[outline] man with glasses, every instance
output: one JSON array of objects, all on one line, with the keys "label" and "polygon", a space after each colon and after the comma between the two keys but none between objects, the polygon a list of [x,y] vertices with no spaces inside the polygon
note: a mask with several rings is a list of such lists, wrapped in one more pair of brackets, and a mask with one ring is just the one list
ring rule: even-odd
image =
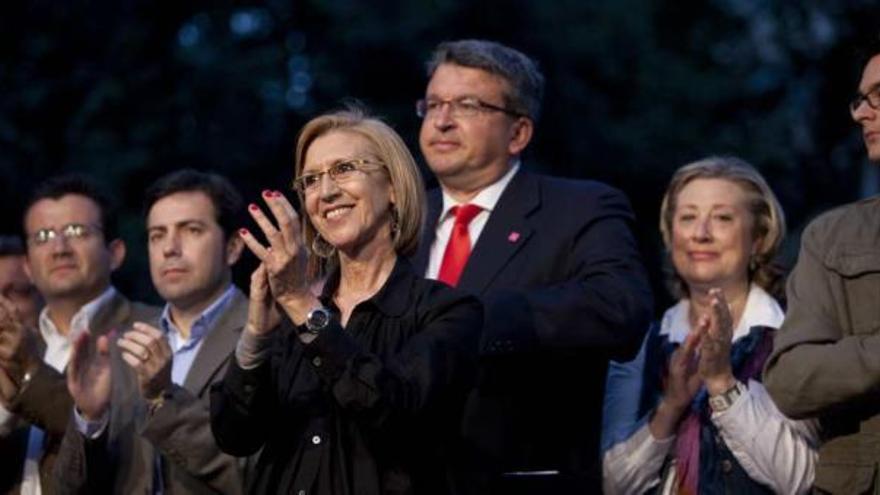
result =
[{"label": "man with glasses", "polygon": [[112,210],[104,196],[89,182],[79,176],[64,176],[51,179],[38,186],[26,207],[23,222],[27,245],[25,269],[47,304],[39,315],[37,333],[31,332],[7,305],[0,304],[0,403],[30,425],[26,441],[24,466],[16,459],[4,459],[2,468],[21,473],[21,494],[37,494],[47,492],[51,465],[65,429],[72,404],[63,373],[70,357],[72,341],[84,332],[100,335],[114,329],[124,331],[133,321],[154,319],[158,309],[129,301],[111,286],[110,274],[121,265],[125,256],[125,243],[116,237]]},{"label": "man with glasses", "polygon": [[601,491],[599,455],[600,416],[608,358],[630,359],[637,351],[651,316],[651,294],[631,229],[634,218],[627,200],[620,192],[597,182],[551,178],[526,171],[520,159],[533,134],[543,89],[543,77],[532,60],[518,51],[491,41],[467,40],[439,44],[428,64],[429,81],[425,96],[415,108],[422,121],[419,146],[441,187],[429,193],[428,226],[414,263],[428,275],[481,296],[486,308],[478,385],[469,398],[463,419],[462,493],[597,493]]},{"label": "man with glasses", "polygon": [[[809,224],[803,233],[800,254],[787,286],[788,313],[781,329],[776,333],[773,351],[765,369],[764,383],[781,411],[792,418],[819,418],[824,429],[824,442],[820,449],[815,484],[818,493],[877,493],[880,487],[880,338],[880,198],[876,196],[826,212]],[[869,161],[880,162],[880,38],[869,47],[856,96],[850,104],[851,116],[861,129]]]}]

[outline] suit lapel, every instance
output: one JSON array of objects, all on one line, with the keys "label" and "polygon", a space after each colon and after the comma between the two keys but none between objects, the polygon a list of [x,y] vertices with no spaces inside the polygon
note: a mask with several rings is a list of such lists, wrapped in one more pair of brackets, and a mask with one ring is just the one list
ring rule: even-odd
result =
[{"label": "suit lapel", "polygon": [[540,206],[540,192],[536,177],[521,170],[516,175],[502,194],[470,255],[458,284],[459,287],[479,295],[488,289],[494,279],[509,262],[516,253],[530,240],[533,230],[528,221],[528,215]]},{"label": "suit lapel", "polygon": [[232,301],[217,321],[214,328],[208,332],[184,382],[184,387],[195,395],[199,395],[211,379],[230,356],[240,336],[240,332],[246,321],[248,300],[237,288]]},{"label": "suit lapel", "polygon": [[93,336],[102,335],[112,330],[125,331],[125,328],[118,328],[130,318],[131,312],[131,305],[129,301],[117,291],[116,291],[110,301],[99,309],[91,320],[90,331]]},{"label": "suit lapel", "polygon": [[413,269],[418,276],[423,277],[427,271],[429,261],[430,251],[436,235],[436,230],[442,208],[442,190],[438,187],[428,192],[428,200],[426,222],[421,240],[416,254],[412,260]]}]

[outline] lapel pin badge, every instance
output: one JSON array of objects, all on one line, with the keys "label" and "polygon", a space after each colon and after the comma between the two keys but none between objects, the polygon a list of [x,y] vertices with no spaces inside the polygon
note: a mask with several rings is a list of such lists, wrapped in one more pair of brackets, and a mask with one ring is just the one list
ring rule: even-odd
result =
[{"label": "lapel pin badge", "polygon": [[515,243],[518,241],[520,237],[520,233],[515,231],[511,231],[507,237],[507,240],[511,243]]}]

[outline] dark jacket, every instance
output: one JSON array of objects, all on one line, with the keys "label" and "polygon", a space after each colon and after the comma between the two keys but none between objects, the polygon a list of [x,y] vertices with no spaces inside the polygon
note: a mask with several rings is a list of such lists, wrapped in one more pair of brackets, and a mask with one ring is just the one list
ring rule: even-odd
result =
[{"label": "dark jacket", "polygon": [[[598,493],[601,489],[599,441],[605,375],[609,358],[628,360],[636,354],[652,316],[652,300],[648,282],[631,229],[634,219],[629,203],[620,192],[598,182],[566,180],[532,174],[521,170],[512,178],[490,216],[464,268],[458,287],[481,297],[487,311],[480,346],[480,367],[477,386],[468,399],[463,428],[469,447],[465,486],[470,493],[504,492],[512,490],[540,493]],[[442,195],[438,188],[429,193],[428,227],[414,265],[424,274],[442,206]],[[542,485],[535,476],[502,475],[521,471],[558,471],[562,474]]]},{"label": "dark jacket", "polygon": [[[211,399],[212,427],[221,449],[234,455],[250,455],[262,448],[249,493],[297,493],[349,495],[449,493],[449,445],[454,442],[464,397],[471,384],[482,312],[478,301],[444,285],[415,276],[407,260],[399,259],[384,286],[371,298],[355,307],[345,328],[340,326],[338,316],[308,346],[301,343],[297,334],[300,330],[288,321],[275,331],[271,357],[255,369],[245,370],[233,363],[223,382],[213,389]],[[332,297],[338,283],[338,273],[330,277],[321,300],[325,306],[336,312]]]}]

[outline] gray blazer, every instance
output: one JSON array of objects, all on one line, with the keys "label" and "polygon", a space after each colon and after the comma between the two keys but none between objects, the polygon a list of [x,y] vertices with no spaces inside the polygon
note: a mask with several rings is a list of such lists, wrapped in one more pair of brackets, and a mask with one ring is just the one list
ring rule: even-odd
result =
[{"label": "gray blazer", "polygon": [[212,384],[222,379],[247,317],[248,299],[237,289],[233,300],[220,316],[205,338],[182,387],[175,385],[163,405],[152,414],[139,392],[135,373],[122,358],[117,346],[111,346],[112,394],[109,424],[100,438],[89,440],[78,432],[70,413],[70,424],[64,437],[54,469],[54,477],[58,493],[114,493],[137,494],[154,493],[155,462],[160,459],[165,494],[214,493],[238,494],[243,492],[243,464],[234,457],[221,453],[215,442],[210,428],[209,411],[209,389]]}]

